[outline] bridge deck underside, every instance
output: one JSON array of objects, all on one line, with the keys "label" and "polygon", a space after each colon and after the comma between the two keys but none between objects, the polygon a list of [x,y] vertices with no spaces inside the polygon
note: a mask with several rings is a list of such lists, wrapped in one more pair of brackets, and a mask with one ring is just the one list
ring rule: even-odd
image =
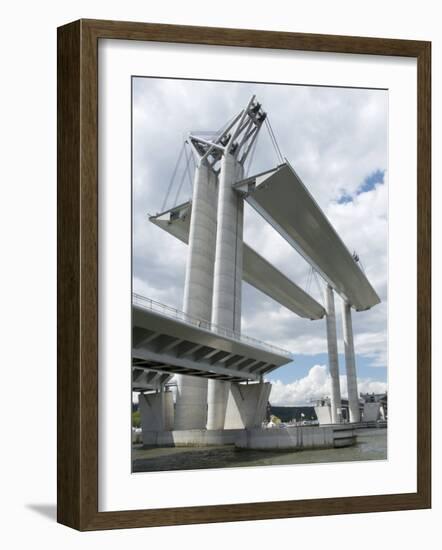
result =
[{"label": "bridge deck underside", "polygon": [[173,375],[160,371],[151,370],[142,365],[133,364],[132,373],[132,391],[136,392],[153,391],[159,390],[169,383],[171,380]]},{"label": "bridge deck underside", "polygon": [[234,185],[235,190],[309,262],[337,292],[357,310],[365,310],[379,303],[380,299],[363,272],[323,212],[291,166],[287,163],[272,170],[246,179]]},{"label": "bridge deck underside", "polygon": [[289,357],[243,343],[159,314],[156,312],[133,305],[132,368],[147,369],[166,374],[181,374],[223,380],[238,381],[257,380],[274,369],[291,361]]}]

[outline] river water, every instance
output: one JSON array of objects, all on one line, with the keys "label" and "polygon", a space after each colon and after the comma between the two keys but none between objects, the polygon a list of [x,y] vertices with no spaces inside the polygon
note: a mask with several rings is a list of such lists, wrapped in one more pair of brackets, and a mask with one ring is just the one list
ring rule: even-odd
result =
[{"label": "river water", "polygon": [[150,472],[157,471],[206,469],[211,468],[242,467],[336,462],[378,460],[385,460],[387,456],[387,429],[374,429],[357,430],[357,442],[355,446],[345,448],[292,451],[263,451],[236,449],[234,445],[191,448],[180,447],[144,448],[140,445],[134,445],[132,454],[133,464],[133,472]]}]

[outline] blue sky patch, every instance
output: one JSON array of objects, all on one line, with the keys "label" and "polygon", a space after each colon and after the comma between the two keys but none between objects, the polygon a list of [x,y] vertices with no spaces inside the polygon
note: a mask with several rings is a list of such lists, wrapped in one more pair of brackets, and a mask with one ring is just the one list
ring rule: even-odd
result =
[{"label": "blue sky patch", "polygon": [[384,180],[385,170],[380,170],[378,169],[370,174],[370,175],[366,177],[362,185],[358,189],[356,194],[358,195],[363,193],[368,192],[375,188],[376,184],[384,184]]},{"label": "blue sky patch", "polygon": [[345,204],[353,201],[353,199],[351,195],[345,193],[341,196],[339,197],[337,202],[340,204]]},{"label": "blue sky patch", "polygon": [[377,169],[365,178],[362,184],[358,188],[354,196],[350,194],[344,192],[337,200],[338,204],[345,204],[353,201],[353,197],[370,191],[375,188],[377,184],[384,184],[385,170]]}]

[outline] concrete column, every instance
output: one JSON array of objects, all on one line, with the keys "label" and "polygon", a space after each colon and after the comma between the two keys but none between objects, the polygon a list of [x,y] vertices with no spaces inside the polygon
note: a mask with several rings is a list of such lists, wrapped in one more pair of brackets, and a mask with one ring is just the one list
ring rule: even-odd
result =
[{"label": "concrete column", "polygon": [[[218,214],[214,276],[212,316],[212,323],[239,332],[241,321],[241,299],[243,244],[243,200],[232,190],[232,184],[243,178],[243,171],[242,167],[231,154],[227,153],[222,157],[218,189]],[[208,414],[207,429],[224,429],[227,403],[230,386],[229,382],[209,380],[208,391]]]},{"label": "concrete column", "polygon": [[243,256],[242,252],[243,240],[243,200],[232,188],[232,184],[242,178],[242,168],[231,154],[226,154],[222,159],[219,177],[218,206],[215,264],[214,273],[212,323],[240,332],[241,318],[241,292]]},{"label": "concrete column", "polygon": [[341,423],[341,397],[339,371],[339,365],[337,343],[336,318],[335,311],[334,294],[331,286],[327,285],[325,292],[326,326],[327,337],[328,355],[329,371],[331,379],[331,424]]},{"label": "concrete column", "polygon": [[160,391],[162,392],[147,394],[139,394],[139,406],[143,438],[143,442],[148,444],[150,440],[148,435],[152,432],[173,430],[173,417],[174,413],[173,404],[173,397],[172,392]]},{"label": "concrete column", "polygon": [[[212,311],[213,279],[214,269],[216,238],[217,176],[207,165],[203,164],[196,169],[194,180],[188,254],[186,272],[183,310],[190,315],[210,322]],[[177,375],[177,389],[175,419],[175,430],[200,429],[205,428],[207,419],[207,379],[182,375]]]},{"label": "concrete column", "polygon": [[359,422],[360,418],[359,401],[356,368],[353,335],[351,312],[351,306],[343,299],[342,306],[343,332],[345,355],[349,408],[350,422]]}]

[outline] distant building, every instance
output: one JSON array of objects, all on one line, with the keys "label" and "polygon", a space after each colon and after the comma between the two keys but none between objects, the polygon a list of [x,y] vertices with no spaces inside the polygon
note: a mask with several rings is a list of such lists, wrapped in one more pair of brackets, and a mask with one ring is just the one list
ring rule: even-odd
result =
[{"label": "distant building", "polygon": [[[359,400],[360,421],[372,423],[375,422],[386,421],[388,417],[387,397],[387,393],[379,394],[369,393],[361,394]],[[331,410],[331,399],[327,396],[315,401],[315,412],[320,424],[328,424],[332,423]],[[351,422],[351,413],[348,399],[341,399],[341,406],[338,411],[340,418],[340,422]]]},{"label": "distant building", "polygon": [[388,392],[379,394],[371,393],[360,394],[360,398],[364,401],[364,411],[366,411],[366,416],[370,414],[371,411],[373,411],[372,416],[377,410],[377,416],[376,420],[380,419],[384,420],[388,420]]}]

